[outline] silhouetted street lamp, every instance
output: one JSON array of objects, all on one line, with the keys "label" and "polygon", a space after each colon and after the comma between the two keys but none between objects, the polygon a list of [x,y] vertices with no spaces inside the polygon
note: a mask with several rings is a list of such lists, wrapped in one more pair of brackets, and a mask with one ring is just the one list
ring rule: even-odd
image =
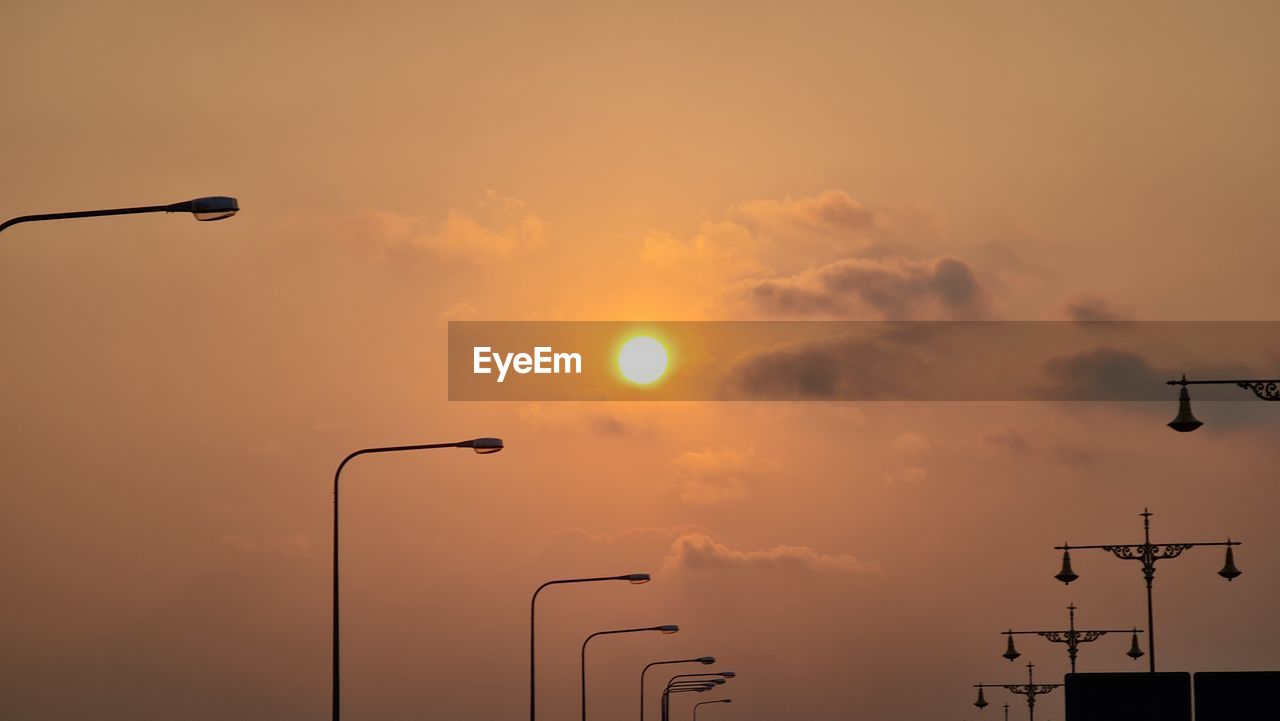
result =
[{"label": "silhouetted street lamp", "polygon": [[339,484],[342,471],[351,460],[362,455],[447,448],[470,448],[478,454],[491,454],[503,450],[504,444],[500,438],[477,438],[461,442],[369,448],[358,450],[347,455],[338,466],[334,478],[333,500],[334,504],[333,527],[333,574],[332,703],[332,718],[336,721],[340,718],[340,666],[339,593]]},{"label": "silhouetted street lamp", "polygon": [[221,220],[235,215],[239,211],[238,201],[234,197],[210,196],[166,205],[145,206],[29,215],[12,218],[0,224],[0,232],[18,223],[54,220],[162,212],[169,213],[191,213],[196,220],[205,221]]},{"label": "silhouetted street lamp", "polygon": [[[1076,672],[1076,660],[1079,644],[1092,642],[1109,633],[1126,633],[1130,631],[1113,629],[1103,630],[1083,630],[1075,628],[1074,623],[1075,606],[1072,604],[1067,607],[1069,611],[1069,626],[1067,630],[1051,631],[1009,630],[1001,633],[1008,636],[1007,650],[1002,656],[1012,662],[1021,655],[1015,648],[1013,636],[1025,634],[1039,635],[1053,642],[1066,644],[1072,674]],[[1137,634],[1143,632],[1134,627],[1132,643],[1127,655],[1136,660],[1144,655],[1138,643]]]},{"label": "silhouetted street lamp", "polygon": [[665,635],[673,634],[679,632],[679,625],[668,625],[600,631],[588,635],[583,642],[581,649],[581,713],[582,721],[586,721],[587,714],[586,673],[586,652],[588,643],[597,636],[651,631],[661,632]]},{"label": "silhouetted street lamp", "polygon": [[1069,553],[1071,549],[1100,549],[1113,553],[1117,558],[1138,561],[1142,564],[1147,596],[1148,634],[1148,644],[1150,671],[1155,672],[1155,660],[1156,656],[1152,596],[1152,590],[1156,561],[1175,558],[1194,546],[1226,546],[1225,564],[1218,574],[1230,582],[1242,573],[1235,567],[1232,546],[1242,544],[1235,541],[1213,542],[1151,544],[1150,539],[1150,511],[1144,508],[1143,514],[1144,540],[1143,544],[1119,544],[1074,546],[1065,545],[1054,548],[1063,551],[1063,566],[1055,578],[1068,585],[1079,577],[1071,568]]},{"label": "silhouetted street lamp", "polygon": [[597,577],[590,577],[554,580],[543,583],[536,589],[531,598],[530,609],[530,698],[529,703],[530,721],[536,721],[536,655],[535,651],[536,611],[536,601],[542,590],[553,585],[572,584],[611,581],[626,581],[633,585],[648,583],[652,579],[649,573],[633,573],[615,576]]},{"label": "silhouetted street lamp", "polygon": [[[1003,688],[1015,694],[1023,695],[1026,699],[1029,711],[1029,721],[1034,721],[1034,712],[1035,702],[1037,697],[1051,692],[1063,684],[1035,684],[1033,676],[1034,664],[1028,663],[1028,684],[985,684],[981,683],[973,685],[980,690],[974,705],[981,710],[990,704],[984,698],[983,689],[988,687],[995,688]],[[1007,703],[1006,705],[1006,719],[1007,717]]]},{"label": "silhouetted street lamp", "polygon": [[643,668],[640,679],[640,721],[644,721],[645,689],[645,675],[650,668],[656,665],[661,665],[685,663],[699,663],[705,665],[715,664],[716,660],[715,657],[709,656],[695,658],[660,661],[651,662]]},{"label": "silhouetted street lamp", "polygon": [[733,701],[729,698],[695,703],[693,707],[693,721],[697,721],[697,711],[699,707],[705,705],[722,703],[727,704]]},{"label": "silhouetted street lamp", "polygon": [[1181,385],[1179,397],[1179,410],[1174,420],[1166,424],[1177,432],[1192,432],[1204,424],[1193,416],[1191,411],[1189,394],[1186,385],[1228,384],[1252,391],[1258,398],[1268,401],[1280,401],[1280,379],[1209,380],[1188,380],[1184,374],[1181,379],[1167,381],[1168,385]]}]

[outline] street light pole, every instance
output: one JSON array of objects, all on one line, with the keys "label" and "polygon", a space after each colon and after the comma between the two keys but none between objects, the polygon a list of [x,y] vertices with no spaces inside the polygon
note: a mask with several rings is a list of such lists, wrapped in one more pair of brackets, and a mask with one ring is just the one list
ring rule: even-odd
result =
[{"label": "street light pole", "polygon": [[[973,685],[980,690],[974,705],[981,709],[990,704],[984,699],[983,689],[988,687],[995,688],[1004,688],[1012,693],[1025,696],[1029,711],[1029,721],[1034,721],[1034,712],[1036,697],[1052,692],[1056,688],[1061,687],[1063,684],[1035,684],[1033,676],[1034,664],[1028,663],[1028,682],[1024,684],[985,684],[981,683]],[[1007,717],[1007,703],[1006,705],[1006,719]]]},{"label": "street light pole", "polygon": [[536,721],[536,654],[535,650],[536,618],[536,602],[540,593],[545,589],[554,585],[573,584],[608,581],[626,581],[633,585],[648,583],[652,579],[649,573],[633,573],[614,576],[561,579],[547,581],[537,587],[532,595],[530,605],[530,688],[529,705],[530,721]]},{"label": "street light pole", "polygon": [[1217,573],[1230,582],[1242,573],[1235,567],[1232,546],[1241,545],[1239,541],[1210,542],[1151,544],[1149,516],[1154,515],[1144,507],[1143,518],[1144,540],[1142,544],[1118,544],[1073,546],[1069,545],[1058,546],[1054,549],[1063,551],[1063,567],[1055,578],[1068,585],[1079,577],[1071,568],[1069,550],[1074,549],[1100,549],[1113,553],[1117,558],[1141,562],[1146,588],[1148,625],[1148,646],[1150,671],[1155,672],[1156,655],[1152,592],[1156,562],[1177,557],[1188,549],[1198,546],[1226,546],[1225,566]]},{"label": "street light pole", "polygon": [[582,644],[581,651],[581,715],[582,721],[586,721],[587,714],[586,675],[586,652],[588,643],[597,636],[651,631],[661,632],[665,635],[677,633],[680,627],[676,625],[669,624],[660,626],[620,629],[594,632],[586,637]]},{"label": "street light pole", "polygon": [[644,721],[645,691],[645,675],[650,668],[657,665],[662,665],[682,663],[699,663],[705,665],[715,664],[716,658],[712,656],[705,656],[697,658],[660,661],[651,662],[643,668],[640,679],[640,721]]},{"label": "street light pole", "polygon": [[1204,425],[1191,413],[1188,385],[1233,385],[1252,391],[1258,398],[1268,401],[1280,401],[1280,379],[1193,380],[1188,380],[1184,374],[1181,379],[1165,381],[1169,385],[1181,385],[1179,397],[1179,411],[1175,419],[1166,425],[1178,432],[1191,432]]},{"label": "street light pole", "polygon": [[234,197],[218,196],[210,196],[164,205],[143,206],[28,215],[12,218],[0,224],[0,232],[14,225],[30,222],[149,213],[178,213],[183,212],[192,213],[197,220],[206,221],[221,220],[235,215],[239,209],[238,202]]},{"label": "street light pole", "polygon": [[695,703],[693,707],[693,721],[697,721],[697,711],[700,706],[704,705],[722,703],[731,703],[733,699],[727,698],[717,700]]},{"label": "street light pole", "polygon": [[351,460],[363,455],[447,448],[471,448],[478,454],[491,454],[502,450],[504,446],[500,438],[477,438],[461,442],[366,448],[351,453],[342,460],[335,471],[333,493],[334,510],[333,517],[333,564],[332,658],[332,717],[334,721],[340,721],[340,626],[339,603],[339,487],[342,471]]},{"label": "street light pole", "polygon": [[[1010,629],[1001,634],[1008,636],[1007,650],[1002,656],[1012,662],[1021,655],[1015,648],[1013,636],[1026,634],[1042,636],[1052,642],[1066,644],[1072,674],[1076,672],[1076,662],[1079,644],[1092,642],[1109,633],[1127,633],[1128,630],[1109,629],[1105,630],[1091,630],[1075,629],[1074,618],[1076,608],[1073,603],[1067,607],[1069,611],[1069,629],[1053,631],[1017,630]],[[1138,644],[1137,634],[1143,632],[1134,628],[1132,645],[1127,655],[1136,660],[1144,654]]]}]

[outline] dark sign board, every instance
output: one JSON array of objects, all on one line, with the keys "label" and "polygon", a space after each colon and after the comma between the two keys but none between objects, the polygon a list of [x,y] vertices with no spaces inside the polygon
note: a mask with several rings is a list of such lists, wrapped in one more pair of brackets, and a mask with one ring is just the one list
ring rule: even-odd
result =
[{"label": "dark sign board", "polygon": [[1192,721],[1190,673],[1180,672],[1164,672],[1152,673],[1132,672],[1128,673],[1083,673],[1069,674],[1065,676],[1066,704],[1066,721]]},{"label": "dark sign board", "polygon": [[1276,694],[1280,691],[1280,672],[1200,672],[1195,674],[1195,701],[1196,721],[1273,721],[1280,717],[1280,708],[1277,704]]}]

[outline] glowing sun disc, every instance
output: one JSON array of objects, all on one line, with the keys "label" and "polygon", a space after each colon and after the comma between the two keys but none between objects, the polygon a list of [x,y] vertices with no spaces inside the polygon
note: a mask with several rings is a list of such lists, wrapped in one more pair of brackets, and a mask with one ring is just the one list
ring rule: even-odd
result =
[{"label": "glowing sun disc", "polygon": [[619,371],[630,382],[638,384],[649,384],[659,379],[664,374],[668,364],[668,357],[665,347],[656,339],[645,336],[638,336],[627,341],[619,351],[617,359]]}]

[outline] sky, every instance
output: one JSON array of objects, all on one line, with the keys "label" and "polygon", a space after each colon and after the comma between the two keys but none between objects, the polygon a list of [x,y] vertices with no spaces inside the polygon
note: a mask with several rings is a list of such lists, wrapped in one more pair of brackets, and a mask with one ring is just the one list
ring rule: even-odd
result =
[{"label": "sky", "polygon": [[[446,371],[449,320],[1276,320],[1274,215],[1280,182],[1280,8],[1271,3],[794,2],[790,3],[17,2],[3,7],[3,216],[236,195],[243,212],[219,224],[161,215],[26,224],[4,231],[0,249],[3,492],[0,514],[0,716],[17,719],[315,719],[329,713],[331,486],[336,463],[355,448],[500,436],[508,448],[493,457],[446,451],[360,459],[345,472],[343,491],[343,708],[348,718],[514,718],[527,712],[528,595],[547,578],[651,572],[653,583],[554,588],[539,600],[539,716],[557,720],[578,714],[578,645],[594,630],[676,623],[681,633],[603,637],[590,646],[591,718],[635,718],[639,669],[650,660],[713,655],[738,675],[705,719],[982,719],[1022,700],[997,690],[979,713],[970,684],[1021,682],[1027,660],[1048,680],[1068,670],[1062,647],[1026,637],[1018,664],[1002,660],[1004,628],[1059,628],[1074,601],[1082,627],[1146,626],[1140,569],[1097,551],[1072,554],[1079,582],[1059,585],[1057,544],[1139,543],[1142,508],[1151,507],[1154,541],[1238,541],[1239,580],[1220,580],[1221,550],[1199,548],[1158,566],[1155,601],[1161,670],[1271,670],[1280,667],[1277,437],[1280,409],[1261,402],[1196,404],[1201,431],[1173,434],[1174,394],[1165,403],[449,402]],[[1115,634],[1081,650],[1081,671],[1140,670]],[[1280,348],[1262,358],[1222,358],[1223,367],[1280,368]],[[1063,719],[1061,692],[1038,703],[1041,719]]]}]

